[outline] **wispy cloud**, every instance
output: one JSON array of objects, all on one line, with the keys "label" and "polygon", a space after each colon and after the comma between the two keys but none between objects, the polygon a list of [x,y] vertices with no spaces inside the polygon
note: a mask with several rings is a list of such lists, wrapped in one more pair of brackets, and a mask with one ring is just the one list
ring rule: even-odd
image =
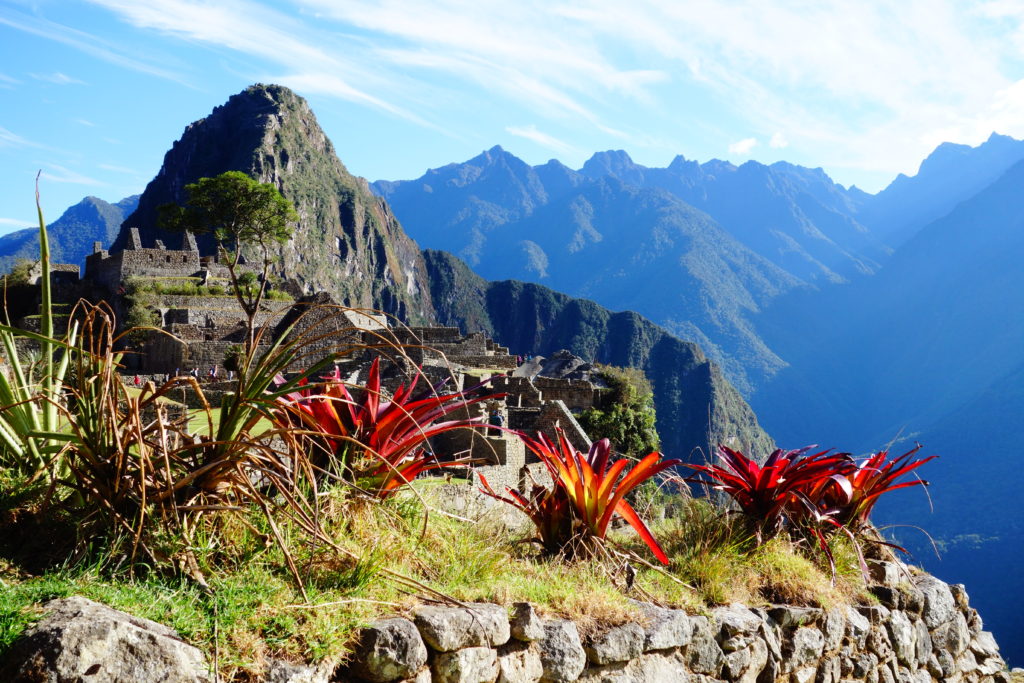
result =
[{"label": "wispy cloud", "polygon": [[31,222],[26,220],[16,219],[12,218],[0,217],[0,226],[7,226],[15,228],[25,228],[31,226]]},{"label": "wispy cloud", "polygon": [[[347,56],[344,48],[326,36],[318,34],[314,28],[300,23],[291,16],[244,0],[231,0],[213,5],[195,0],[90,0],[96,4],[111,10],[136,27],[153,30],[187,40],[229,49],[264,59],[287,70],[286,75],[276,77],[280,81],[303,87],[306,92],[320,92],[380,109],[392,114],[423,123],[423,119],[412,112],[372,94],[354,84],[359,80],[383,82],[369,70]],[[333,50],[319,46],[334,44]]]},{"label": "wispy cloud", "polygon": [[96,124],[88,120],[81,118],[76,118],[71,121],[87,127],[95,127]]},{"label": "wispy cloud", "polygon": [[756,138],[750,137],[751,138],[746,138],[733,143],[728,146],[728,151],[730,155],[739,156],[745,156],[749,154],[754,147],[758,145],[758,142]]},{"label": "wispy cloud", "polygon": [[0,148],[5,147],[22,147],[45,148],[45,146],[25,138],[1,126],[0,127]]},{"label": "wispy cloud", "polygon": [[83,85],[87,85],[87,83],[81,80],[69,76],[61,72],[55,72],[51,74],[46,74],[30,73],[30,76],[34,79],[58,85],[68,85],[72,84]]},{"label": "wispy cloud", "polygon": [[527,126],[509,126],[504,129],[510,134],[530,140],[542,146],[555,151],[561,154],[573,154],[577,152],[576,148],[559,139],[538,130],[536,126],[532,124]]},{"label": "wispy cloud", "polygon": [[20,84],[20,81],[5,74],[0,73],[0,88],[8,89],[12,89],[16,85]]},{"label": "wispy cloud", "polygon": [[84,53],[116,65],[139,72],[189,85],[182,76],[161,66],[153,64],[139,57],[127,54],[118,47],[92,34],[41,18],[13,10],[0,7],[0,24],[23,32],[67,45]]},{"label": "wispy cloud", "polygon": [[[1024,87],[1016,84],[1024,54],[1024,4],[1015,0],[920,0],[829,3],[700,0],[570,1],[431,0],[292,0],[297,11],[282,12],[258,0],[89,0],[139,29],[249,57],[260,66],[248,68],[308,93],[328,95],[438,129],[452,106],[464,112],[483,98],[514,106],[516,118],[567,131],[572,126],[638,144],[687,144],[686,131],[709,125],[697,120],[705,111],[728,112],[729,121],[718,122],[714,145],[725,147],[745,134],[764,142],[763,147],[737,147],[743,152],[787,148],[789,154],[815,155],[826,166],[908,172],[940,140],[978,142],[994,129],[1024,137]],[[64,42],[131,69],[165,69],[86,33],[0,8],[0,23]],[[633,126],[637,110],[675,118],[678,135]],[[578,137],[567,134],[558,143],[570,146]]]},{"label": "wispy cloud", "polygon": [[94,178],[89,177],[60,165],[54,164],[45,164],[49,171],[43,171],[42,177],[53,182],[75,184],[91,186],[102,186],[106,184]]}]

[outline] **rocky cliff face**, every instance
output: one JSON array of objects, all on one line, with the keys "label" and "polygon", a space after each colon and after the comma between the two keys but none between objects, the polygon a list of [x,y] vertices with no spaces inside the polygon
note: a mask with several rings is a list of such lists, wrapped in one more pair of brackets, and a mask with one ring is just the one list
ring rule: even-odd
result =
[{"label": "rocky cliff face", "polygon": [[483,331],[516,352],[546,355],[564,348],[588,360],[643,369],[653,386],[658,419],[657,426],[664,450],[669,456],[702,462],[718,443],[726,443],[763,458],[773,447],[771,438],[761,429],[752,410],[723,375],[718,366],[706,358],[697,345],[681,340],[632,311],[614,313],[590,301],[570,297],[542,286],[514,281],[489,282],[474,274],[464,263],[448,253],[426,250],[425,254],[437,318],[442,324],[459,326],[467,331]]},{"label": "rocky cliff face", "polygon": [[[161,230],[157,225],[157,207],[168,202],[183,203],[185,185],[230,170],[242,171],[262,182],[272,183],[294,204],[300,216],[293,239],[280,248],[275,268],[279,276],[296,282],[305,292],[330,291],[336,299],[351,306],[376,308],[414,322],[430,320],[431,310],[423,263],[418,247],[404,232],[385,202],[371,194],[365,181],[349,175],[305,100],[280,85],[255,85],[234,96],[204,119],[192,123],[167,153],[159,173],[148,185],[135,212],[125,221],[112,250],[122,249],[129,243],[128,228],[138,226],[144,247],[151,247],[158,238],[171,248],[181,244],[181,236]],[[203,254],[214,254],[214,244],[208,239],[199,241]]]}]

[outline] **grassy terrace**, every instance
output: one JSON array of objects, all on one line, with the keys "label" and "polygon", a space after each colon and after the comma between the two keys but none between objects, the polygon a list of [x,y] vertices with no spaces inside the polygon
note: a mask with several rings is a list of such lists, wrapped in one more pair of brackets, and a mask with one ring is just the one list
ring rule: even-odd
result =
[{"label": "grassy terrace", "polygon": [[[202,279],[195,277],[134,277],[129,280],[127,289],[130,296],[161,295],[224,297],[234,298],[232,287],[229,280],[220,278],[211,278],[207,284],[203,284]],[[273,301],[293,301],[294,297],[283,291],[269,287],[264,298]]]}]

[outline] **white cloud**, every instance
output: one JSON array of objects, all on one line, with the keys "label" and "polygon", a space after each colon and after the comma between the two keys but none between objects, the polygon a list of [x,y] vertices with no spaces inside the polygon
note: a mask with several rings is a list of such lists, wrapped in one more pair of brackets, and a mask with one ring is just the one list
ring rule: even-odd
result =
[{"label": "white cloud", "polygon": [[574,147],[548,134],[539,131],[535,125],[532,124],[527,126],[509,126],[504,129],[510,134],[530,140],[542,146],[562,154],[571,154],[577,151]]},{"label": "white cloud", "polygon": [[381,86],[386,85],[361,65],[349,57],[346,50],[333,39],[297,22],[293,17],[244,0],[234,0],[212,4],[195,0],[90,0],[114,12],[136,27],[154,30],[187,40],[221,47],[262,58],[286,68],[290,73],[278,79],[309,92],[318,92],[371,106],[414,121],[423,121],[417,115],[370,93],[354,84],[354,80],[363,79]]},{"label": "white cloud", "polygon": [[10,226],[16,229],[30,227],[31,225],[31,221],[10,218],[0,217],[0,226]]},{"label": "white cloud", "polygon": [[747,156],[753,148],[758,144],[757,138],[749,137],[731,144],[728,147],[729,154],[735,156]]},{"label": "white cloud", "polygon": [[[668,111],[713,132],[715,146],[748,135],[807,158],[831,168],[863,169],[888,173],[911,172],[938,140],[978,143],[993,130],[1024,135],[1024,95],[1014,86],[1024,59],[1024,3],[1013,0],[922,0],[809,3],[805,1],[639,0],[626,4],[616,0],[475,0],[345,0],[292,0],[297,12],[278,11],[257,0],[89,0],[136,27],[264,60],[283,82],[303,91],[325,94],[435,127],[452,104],[464,111],[486,98],[527,110],[542,129],[547,121],[647,145],[666,136],[661,131],[635,130],[632,111]],[[161,68],[79,31],[0,9],[0,22],[61,41],[138,70]],[[799,138],[788,142],[782,131],[799,131]],[[688,144],[681,131],[669,144]]]},{"label": "white cloud", "polygon": [[87,85],[84,81],[71,77],[61,72],[55,72],[51,74],[44,74],[30,73],[31,76],[37,80],[43,81],[59,85],[68,85],[72,84]]},{"label": "white cloud", "polygon": [[5,147],[26,147],[45,148],[40,144],[27,139],[1,126],[0,127],[0,148]]},{"label": "white cloud", "polygon": [[60,165],[54,164],[45,164],[52,171],[43,171],[42,178],[55,182],[93,186],[101,186],[105,184],[98,180],[84,175]]},{"label": "white cloud", "polygon": [[113,45],[92,34],[40,18],[0,7],[0,24],[34,35],[70,46],[84,53],[119,66],[151,75],[189,85],[180,75],[132,55],[125,54],[119,46]]},{"label": "white cloud", "polygon": [[88,120],[80,118],[72,119],[75,122],[81,125],[88,127],[95,127],[96,124]]}]

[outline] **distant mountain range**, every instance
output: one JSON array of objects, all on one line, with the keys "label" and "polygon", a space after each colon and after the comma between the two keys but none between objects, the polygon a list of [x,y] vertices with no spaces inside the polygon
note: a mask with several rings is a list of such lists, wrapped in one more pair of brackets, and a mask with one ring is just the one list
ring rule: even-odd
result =
[{"label": "distant mountain range", "polygon": [[[119,232],[122,220],[138,206],[139,194],[122,199],[115,204],[90,196],[65,211],[59,218],[48,225],[48,233],[51,245],[52,260],[57,263],[75,263],[84,267],[85,257],[93,251],[94,242],[100,242],[104,248],[109,247]],[[27,228],[0,236],[0,273],[9,271],[19,259],[37,260],[39,256],[39,228]]]}]

